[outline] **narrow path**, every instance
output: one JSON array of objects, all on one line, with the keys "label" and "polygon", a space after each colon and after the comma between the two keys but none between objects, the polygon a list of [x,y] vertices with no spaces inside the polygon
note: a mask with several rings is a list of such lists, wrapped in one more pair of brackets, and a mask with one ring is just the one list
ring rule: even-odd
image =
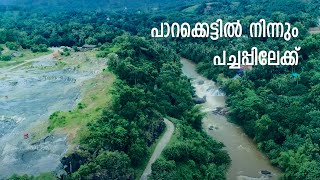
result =
[{"label": "narrow path", "polygon": [[174,130],[174,124],[168,120],[169,119],[164,118],[164,122],[166,125],[166,131],[161,139],[157,145],[146,167],[140,179],[141,180],[146,180],[151,173],[151,165],[158,159],[166,145],[168,144],[173,134]]},{"label": "narrow path", "polygon": [[27,60],[24,60],[24,62],[12,67],[6,70],[9,71],[10,71],[17,68],[22,66],[28,63],[38,61],[44,61],[50,59],[54,58],[53,57],[52,55],[62,49],[59,48],[50,48],[48,49],[53,50],[53,52],[47,55],[42,56],[35,58]]}]

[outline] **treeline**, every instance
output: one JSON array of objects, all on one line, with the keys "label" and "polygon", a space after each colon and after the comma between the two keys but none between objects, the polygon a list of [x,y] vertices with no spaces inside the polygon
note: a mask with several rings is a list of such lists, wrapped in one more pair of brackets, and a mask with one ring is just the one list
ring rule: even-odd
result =
[{"label": "treeline", "polygon": [[112,39],[121,34],[121,30],[119,28],[109,25],[107,20],[109,16],[105,14],[89,13],[63,13],[60,15],[50,13],[46,14],[43,13],[35,14],[28,12],[7,12],[2,14],[0,21],[2,24],[0,32],[0,43],[13,42],[25,49],[29,49],[38,45],[43,44],[49,47],[56,46],[81,46],[85,44],[91,44],[95,45],[102,44],[106,42],[111,42]]},{"label": "treeline", "polygon": [[[171,118],[171,121],[175,122],[176,125],[175,134],[172,141],[164,151],[162,157],[157,160],[152,166],[152,172],[150,179],[154,180],[165,179],[175,180],[182,179],[207,179],[222,180],[226,179],[226,172],[230,163],[230,159],[226,151],[221,149],[224,145],[215,141],[204,132],[202,131],[197,131],[185,122],[177,120]],[[191,112],[196,114],[199,112]]]},{"label": "treeline", "polygon": [[[319,100],[320,94],[320,76],[319,41],[320,35],[309,35],[308,28],[317,25],[317,18],[311,8],[319,7],[319,3],[311,2],[306,3],[291,1],[282,1],[274,3],[264,2],[257,4],[249,1],[243,4],[245,11],[234,12],[236,17],[244,24],[257,21],[262,17],[268,21],[283,22],[289,22],[299,29],[299,37],[288,42],[274,38],[262,39],[239,38],[235,39],[221,39],[215,42],[190,39],[185,40],[179,39],[175,40],[178,51],[182,55],[198,63],[197,70],[207,77],[218,82],[226,92],[228,96],[227,104],[230,109],[229,119],[242,126],[246,133],[258,143],[259,148],[267,154],[273,163],[284,171],[283,179],[303,179],[314,180],[320,178],[319,136],[320,128],[319,124],[320,106]],[[236,70],[230,70],[225,66],[213,66],[212,59],[215,55],[221,55],[223,50],[227,50],[231,54],[235,54],[239,50],[248,50],[252,47],[267,50],[279,50],[283,52],[287,50],[293,50],[295,46],[301,46],[299,66],[254,66],[252,71],[248,70],[242,73]],[[211,14],[215,17],[215,12],[205,12],[197,11],[205,18]],[[237,5],[233,2],[229,4],[231,9]],[[292,5],[300,11],[291,11]],[[257,9],[263,10],[257,16]]]},{"label": "treeline", "polygon": [[[284,179],[317,179],[320,175],[319,139],[320,135],[320,85],[319,35],[308,35],[308,28],[318,25],[317,15],[319,11],[319,1],[283,0],[279,1],[235,0],[227,0],[217,2],[182,5],[161,12],[143,11],[139,12],[135,11],[107,12],[100,11],[60,12],[51,11],[34,13],[30,11],[2,12],[0,18],[1,27],[0,34],[0,43],[13,42],[24,48],[31,48],[43,44],[47,46],[81,46],[86,43],[100,46],[99,57],[108,57],[110,70],[116,74],[119,80],[115,83],[113,93],[114,99],[112,108],[105,111],[103,117],[88,125],[90,133],[81,140],[80,150],[63,159],[69,178],[98,179],[120,177],[124,179],[131,179],[135,177],[135,170],[144,160],[148,148],[162,132],[164,128],[162,117],[169,116],[176,118],[177,129],[181,135],[165,150],[163,157],[154,164],[151,179],[178,179],[182,177],[186,179],[223,179],[229,159],[221,149],[221,145],[211,140],[201,132],[201,115],[192,102],[192,89],[188,80],[181,75],[179,57],[175,52],[198,63],[198,71],[207,77],[220,83],[228,95],[228,105],[230,109],[230,119],[243,127],[247,134],[254,138],[262,150],[269,156],[273,163],[284,170]],[[263,18],[269,21],[288,22],[299,28],[299,37],[288,42],[271,38],[252,39],[248,38],[227,39],[223,38],[217,41],[193,38],[183,39],[179,38],[171,39],[149,40],[151,27],[159,27],[160,22],[179,23],[212,22],[219,18],[227,21],[240,20],[245,27]],[[212,65],[212,58],[226,50],[230,53],[234,53],[238,50],[248,50],[253,46],[266,50],[292,50],[294,46],[301,46],[299,66],[256,66],[237,77],[238,71]],[[145,36],[147,38],[139,38],[131,35]]]},{"label": "treeline", "polygon": [[194,3],[198,3],[202,0],[178,0],[173,2],[169,0],[137,0],[133,1],[129,0],[108,0],[100,1],[96,0],[88,2],[81,0],[66,1],[62,0],[36,0],[38,1],[32,0],[5,0],[2,2],[0,2],[0,10],[7,11],[12,11],[16,10],[25,11],[76,11],[80,12],[83,11],[102,11],[109,10],[125,12],[130,11],[138,11],[169,10],[166,8],[175,9],[175,6],[187,6]]},{"label": "treeline", "polygon": [[320,93],[320,71],[319,46],[318,44],[320,35],[306,37],[300,42],[303,50],[300,65],[297,67],[290,67],[286,68],[280,67],[256,67],[251,71],[246,72],[242,78],[237,79],[218,77],[218,81],[224,88],[228,95],[228,105],[230,108],[230,119],[235,122],[241,125],[247,133],[257,141],[260,148],[267,153],[273,163],[283,169],[285,179],[305,179],[312,180],[317,179],[320,175],[319,139],[320,131],[320,105],[319,101]]},{"label": "treeline", "polygon": [[[152,176],[170,177],[177,179],[189,171],[191,176],[199,179],[214,177],[221,179],[225,178],[226,169],[230,160],[226,152],[222,150],[222,144],[215,142],[201,131],[201,123],[202,115],[192,100],[193,90],[189,81],[186,77],[182,76],[180,58],[173,49],[167,48],[160,43],[131,35],[136,34],[143,36],[148,30],[148,23],[156,23],[152,20],[147,20],[145,12],[112,13],[93,11],[76,12],[72,11],[58,13],[54,11],[41,12],[31,11],[8,11],[2,13],[1,18],[0,43],[5,43],[11,46],[21,48],[30,49],[35,52],[42,51],[47,47],[63,45],[73,47],[89,44],[98,45],[100,50],[96,56],[107,57],[110,70],[118,76],[118,80],[114,85],[112,107],[104,111],[102,117],[95,122],[88,124],[88,131],[81,139],[79,149],[75,152],[70,154],[61,161],[68,175],[64,178],[71,179],[130,179],[139,178],[137,173],[139,169],[143,168],[150,152],[150,147],[164,130],[163,117],[169,116],[178,119],[177,124],[182,134],[178,141],[170,146],[161,162],[175,163],[175,167],[165,172],[155,171]],[[187,149],[189,156],[182,157]],[[19,179],[19,176],[15,176],[11,179]],[[29,179],[24,176],[20,178]],[[158,168],[163,168],[158,164]],[[130,34],[123,35],[126,32]]]},{"label": "treeline", "polygon": [[[177,50],[179,54],[196,62],[198,71],[210,79],[217,81],[224,89],[228,96],[227,102],[230,109],[229,119],[242,126],[248,135],[255,139],[259,146],[269,157],[273,164],[281,168],[284,172],[283,179],[308,179],[312,180],[320,178],[319,135],[320,95],[319,86],[320,82],[319,35],[309,35],[308,28],[318,26],[318,15],[320,2],[314,1],[305,1],[307,2],[283,0],[279,1],[225,1],[199,4],[193,11],[188,13],[176,12],[155,15],[151,18],[152,22],[146,20],[141,22],[157,28],[161,22],[187,22],[191,24],[199,21],[206,22],[211,22],[221,18],[226,21],[240,20],[243,26],[247,27],[252,22],[256,22],[263,18],[270,22],[288,22],[299,29],[299,37],[288,42],[280,39],[270,38],[259,38],[253,39],[244,37],[232,39],[222,38],[216,41],[192,38],[159,39],[159,42]],[[212,58],[217,55],[221,55],[223,50],[227,50],[231,54],[235,54],[239,50],[249,50],[254,47],[265,50],[279,50],[283,52],[287,50],[293,50],[295,46],[301,46],[299,66],[254,66],[252,71],[240,72],[236,70],[229,70],[227,66],[213,66]],[[174,164],[169,162],[164,163],[159,162],[163,167],[172,168]],[[139,32],[150,37],[150,29]],[[156,166],[160,171],[166,171]]]},{"label": "treeline", "polygon": [[[319,4],[315,1],[310,1],[302,2],[298,0],[290,1],[285,0],[277,1],[238,1],[224,0],[224,1],[204,3],[200,4],[195,1],[187,1],[184,3],[175,2],[166,4],[161,0],[162,10],[150,11],[141,9],[124,11],[120,10],[116,11],[110,7],[106,9],[101,10],[86,8],[82,10],[81,6],[82,2],[74,2],[78,8],[70,8],[73,10],[68,12],[65,3],[65,9],[58,11],[53,10],[55,4],[59,4],[63,7],[63,3],[48,2],[37,1],[35,7],[39,4],[45,4],[42,6],[48,6],[48,10],[34,10],[30,9],[26,10],[0,12],[0,21],[1,25],[0,34],[0,43],[13,42],[17,43],[17,45],[27,49],[42,44],[49,46],[80,46],[87,44],[101,45],[107,42],[109,43],[116,37],[120,35],[125,31],[135,35],[150,37],[150,31],[152,27],[159,27],[160,23],[165,21],[171,23],[176,22],[180,23],[187,22],[191,24],[200,21],[211,22],[219,18],[229,21],[240,19],[242,24],[246,26],[253,21],[257,21],[263,18],[276,21],[287,22],[292,24],[301,23],[302,28],[308,29],[318,24],[318,20],[313,17],[318,14]],[[184,12],[184,10],[194,6],[193,11]],[[188,39],[193,43],[202,41],[192,39]],[[89,4],[98,4],[103,2],[94,1]],[[168,8],[168,6],[175,6],[177,8]],[[31,2],[25,1],[25,3],[31,5]],[[20,6],[25,4],[19,1]],[[182,39],[176,39],[178,42]]]}]

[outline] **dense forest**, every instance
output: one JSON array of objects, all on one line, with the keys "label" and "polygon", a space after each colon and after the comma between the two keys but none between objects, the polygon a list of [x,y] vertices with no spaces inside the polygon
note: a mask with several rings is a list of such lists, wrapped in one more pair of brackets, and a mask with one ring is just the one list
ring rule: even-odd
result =
[{"label": "dense forest", "polygon": [[[251,6],[244,13],[240,12],[237,18],[249,23],[264,18],[269,21],[274,21],[289,22],[298,27],[300,33],[298,39],[287,42],[277,39],[235,39],[229,40],[225,39],[214,43],[210,42],[204,42],[200,45],[192,42],[187,43],[183,42],[180,49],[181,55],[189,58],[198,63],[198,68],[199,72],[212,79],[219,82],[224,89],[228,96],[228,105],[230,108],[230,120],[241,125],[248,134],[255,139],[259,146],[269,157],[273,163],[285,171],[284,179],[316,179],[320,176],[319,141],[319,125],[318,127],[320,109],[319,98],[319,82],[320,78],[319,65],[319,35],[312,35],[308,34],[308,29],[317,25],[317,19],[312,15],[318,11],[312,10],[315,6],[299,2],[285,1],[281,1],[281,6],[277,0],[276,5],[268,2],[263,6],[249,4],[245,7]],[[230,70],[226,67],[212,67],[211,62],[209,58],[220,52],[224,49],[244,50],[248,50],[253,46],[268,50],[278,50],[282,51],[291,49],[295,46],[301,46],[301,50],[299,60],[300,62],[298,66],[281,67],[263,66],[255,66],[252,71],[245,72],[242,77],[234,79],[238,72],[235,70]],[[255,16],[255,12],[263,7],[266,11],[259,14],[259,16]],[[298,77],[294,76],[295,72],[300,75]]]},{"label": "dense forest", "polygon": [[[21,48],[39,52],[47,51],[47,47],[60,46],[76,47],[89,44],[98,46],[97,57],[108,57],[108,70],[118,76],[112,91],[112,108],[105,109],[103,115],[94,122],[88,124],[88,133],[81,138],[79,149],[61,160],[67,173],[66,179],[132,179],[139,178],[136,173],[146,160],[149,149],[165,129],[163,117],[171,117],[180,133],[175,143],[166,148],[162,156],[152,167],[151,179],[224,179],[230,160],[222,145],[208,137],[202,130],[201,123],[203,115],[192,99],[194,91],[189,80],[181,73],[180,55],[197,63],[197,70],[206,77],[219,83],[228,96],[227,105],[230,109],[229,120],[241,126],[249,136],[253,138],[261,150],[267,154],[273,164],[283,170],[283,179],[303,179],[314,180],[320,178],[320,158],[319,154],[320,132],[320,35],[308,33],[309,28],[319,26],[318,21],[320,1],[312,0],[308,1],[296,0],[224,0],[211,2],[193,1],[160,2],[142,1],[137,2],[117,1],[96,1],[88,7],[83,6],[83,1],[66,2],[54,1],[26,1],[22,3],[15,1],[3,2],[0,19],[0,42],[12,51]],[[270,22],[289,22],[294,26],[299,28],[299,37],[288,42],[281,39],[271,38],[222,38],[217,40],[189,38],[151,39],[150,32],[151,28],[158,27],[161,22],[173,22],[193,24],[197,22],[211,22],[219,18],[228,21],[240,20],[245,27],[263,18]],[[225,66],[212,66],[212,58],[224,50],[234,53],[239,50],[249,50],[253,46],[267,50],[278,50],[282,52],[297,46],[301,46],[299,66],[254,66],[252,70],[239,75],[238,70],[230,70]],[[15,176],[10,179],[34,179],[32,176]],[[10,61],[10,57],[1,54],[1,61]],[[39,8],[32,9],[31,5]]]}]

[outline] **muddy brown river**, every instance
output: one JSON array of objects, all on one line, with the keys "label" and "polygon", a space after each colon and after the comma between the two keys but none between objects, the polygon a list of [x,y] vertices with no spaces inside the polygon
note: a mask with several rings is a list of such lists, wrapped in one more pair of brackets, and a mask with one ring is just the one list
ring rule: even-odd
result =
[{"label": "muddy brown river", "polygon": [[[196,95],[200,97],[206,96],[206,101],[202,106],[202,111],[207,114],[203,121],[203,128],[212,138],[223,143],[232,161],[227,176],[227,180],[236,180],[271,179],[278,179],[280,174],[279,170],[271,165],[267,157],[258,150],[256,145],[243,131],[240,127],[228,121],[225,116],[212,113],[212,111],[218,107],[225,107],[225,95],[216,85],[213,81],[207,79],[196,72],[194,63],[189,60],[182,58],[181,63],[183,64],[182,71],[188,77],[192,79],[192,84],[196,91]],[[261,173],[262,169],[271,172],[271,176],[263,175]],[[214,128],[209,129],[210,126]]]}]

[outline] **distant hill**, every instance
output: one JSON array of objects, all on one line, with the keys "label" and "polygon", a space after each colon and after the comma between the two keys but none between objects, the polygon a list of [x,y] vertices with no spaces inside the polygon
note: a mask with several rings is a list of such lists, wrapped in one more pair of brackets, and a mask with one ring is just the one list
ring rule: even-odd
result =
[{"label": "distant hill", "polygon": [[88,1],[84,0],[71,0],[73,1],[67,0],[2,0],[0,3],[0,7],[10,9],[16,8],[25,9],[30,9],[30,8],[34,9],[55,10],[70,10],[74,11],[74,10],[78,11],[87,10],[111,10],[109,9],[116,10],[148,10],[173,8],[178,5],[179,7],[201,2],[201,0],[174,0],[176,1],[168,0],[92,0]]}]

